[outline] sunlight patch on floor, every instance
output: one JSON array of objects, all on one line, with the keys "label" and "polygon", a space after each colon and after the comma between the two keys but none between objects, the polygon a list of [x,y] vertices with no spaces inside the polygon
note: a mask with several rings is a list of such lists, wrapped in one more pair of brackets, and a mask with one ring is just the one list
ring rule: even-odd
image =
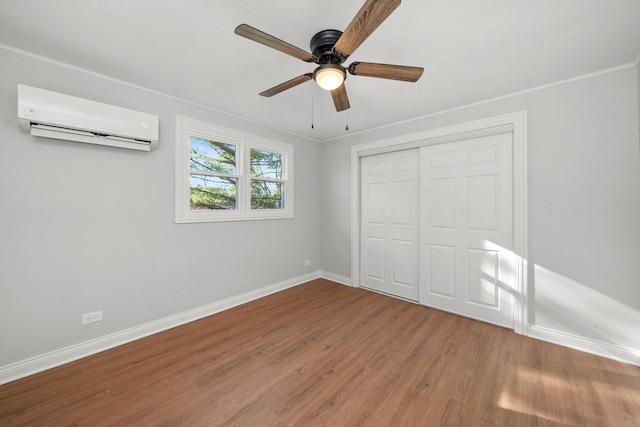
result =
[{"label": "sunlight patch on floor", "polygon": [[566,421],[556,416],[546,413],[542,410],[541,405],[536,404],[536,399],[544,396],[548,399],[553,399],[552,394],[556,395],[568,393],[573,386],[560,379],[553,375],[523,368],[516,368],[519,370],[515,373],[513,385],[525,382],[531,385],[521,387],[524,389],[532,388],[540,391],[540,396],[532,395],[530,400],[526,400],[513,390],[506,389],[502,391],[498,400],[498,407],[512,411],[522,413],[558,423],[566,423]]}]

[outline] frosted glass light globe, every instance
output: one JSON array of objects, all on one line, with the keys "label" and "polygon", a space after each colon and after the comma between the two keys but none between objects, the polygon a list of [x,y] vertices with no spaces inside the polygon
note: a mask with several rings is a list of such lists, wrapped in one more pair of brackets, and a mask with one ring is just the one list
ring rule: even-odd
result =
[{"label": "frosted glass light globe", "polygon": [[345,74],[343,70],[337,67],[329,66],[325,68],[319,67],[314,73],[314,78],[317,84],[323,89],[330,91],[335,89],[339,87],[343,83],[345,78]]}]

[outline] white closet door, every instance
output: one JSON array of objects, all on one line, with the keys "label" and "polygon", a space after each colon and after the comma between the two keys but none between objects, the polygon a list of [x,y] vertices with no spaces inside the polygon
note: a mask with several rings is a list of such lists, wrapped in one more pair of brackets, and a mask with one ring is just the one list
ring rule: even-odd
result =
[{"label": "white closet door", "polygon": [[512,133],[506,133],[420,148],[420,303],[462,315],[511,328],[513,324],[512,305],[514,278],[513,229],[512,148]]},{"label": "white closet door", "polygon": [[408,150],[365,157],[361,160],[361,285],[367,288],[417,301],[419,285],[418,278],[418,178],[419,158],[417,149]]}]

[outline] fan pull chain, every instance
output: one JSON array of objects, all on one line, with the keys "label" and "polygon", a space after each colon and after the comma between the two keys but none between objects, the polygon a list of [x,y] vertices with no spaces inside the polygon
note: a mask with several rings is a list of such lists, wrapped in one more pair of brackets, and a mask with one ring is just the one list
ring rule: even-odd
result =
[{"label": "fan pull chain", "polygon": [[312,94],[311,101],[311,129],[314,129],[314,101],[313,96]]},{"label": "fan pull chain", "polygon": [[346,112],[346,120],[345,131],[349,131],[348,118],[348,112]]}]

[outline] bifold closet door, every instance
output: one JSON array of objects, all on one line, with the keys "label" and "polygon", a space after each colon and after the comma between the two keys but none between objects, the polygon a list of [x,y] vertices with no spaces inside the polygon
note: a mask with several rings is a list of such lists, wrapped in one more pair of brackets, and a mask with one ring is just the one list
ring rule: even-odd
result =
[{"label": "bifold closet door", "polygon": [[419,183],[418,176],[419,160],[418,149],[408,150],[363,157],[361,163],[361,285],[366,288],[417,301],[419,284],[418,275],[418,219]]},{"label": "bifold closet door", "polygon": [[513,327],[512,313],[515,257],[512,252],[513,242],[512,133],[504,133],[420,148],[420,303],[509,328]]}]

